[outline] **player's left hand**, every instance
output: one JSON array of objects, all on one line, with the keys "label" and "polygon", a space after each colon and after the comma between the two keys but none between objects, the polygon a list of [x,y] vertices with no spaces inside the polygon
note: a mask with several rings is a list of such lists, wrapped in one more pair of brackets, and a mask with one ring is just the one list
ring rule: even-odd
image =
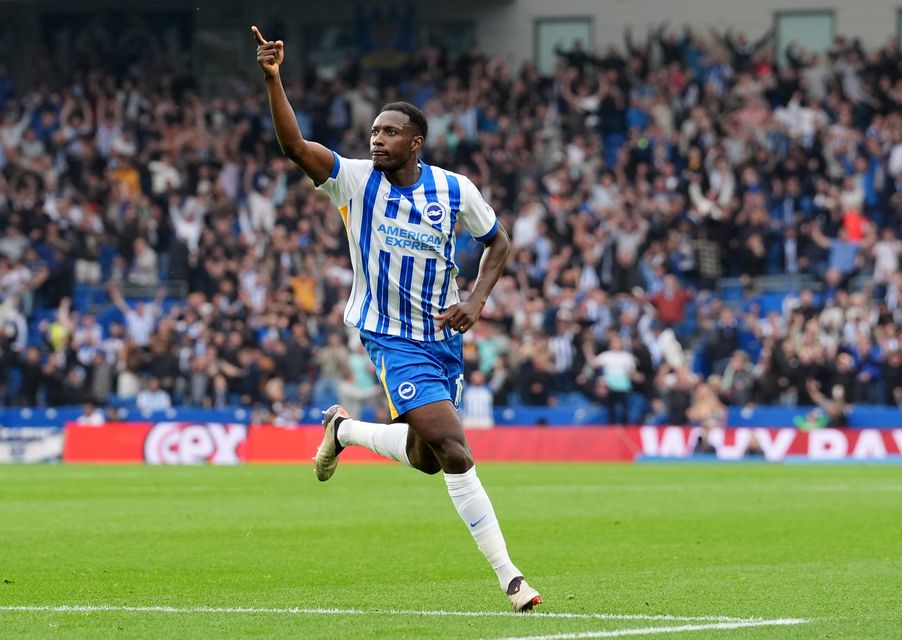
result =
[{"label": "player's left hand", "polygon": [[447,327],[457,331],[460,333],[464,333],[474,326],[479,317],[483,306],[476,301],[468,300],[451,306],[443,312],[436,315],[436,318],[439,322],[439,328],[443,329]]}]

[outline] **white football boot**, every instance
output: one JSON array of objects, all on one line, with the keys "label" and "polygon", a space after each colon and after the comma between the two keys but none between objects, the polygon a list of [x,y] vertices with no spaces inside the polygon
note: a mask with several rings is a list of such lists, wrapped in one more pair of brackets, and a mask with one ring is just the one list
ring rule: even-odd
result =
[{"label": "white football boot", "polygon": [[349,414],[339,405],[333,405],[323,413],[323,419],[324,435],[314,458],[314,471],[318,480],[325,481],[331,478],[335,471],[338,463],[338,456],[344,448],[338,443],[337,434],[337,424],[340,420],[350,418]]},{"label": "white football boot", "polygon": [[512,580],[507,589],[507,594],[510,601],[515,612],[525,612],[530,611],[536,606],[542,603],[542,598],[538,591],[528,585],[526,581],[521,575]]}]

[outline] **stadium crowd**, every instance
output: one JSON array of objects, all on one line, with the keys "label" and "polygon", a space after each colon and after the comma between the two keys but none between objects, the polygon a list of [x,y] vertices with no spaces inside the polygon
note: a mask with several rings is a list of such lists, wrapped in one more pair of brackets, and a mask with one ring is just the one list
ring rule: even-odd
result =
[{"label": "stadium crowd", "polygon": [[[304,134],[349,157],[367,157],[370,123],[383,102],[407,98],[430,118],[425,161],[471,176],[513,237],[512,258],[478,325],[464,337],[469,379],[490,390],[495,405],[607,405],[611,422],[721,423],[725,404],[818,405],[828,422],[842,425],[848,403],[902,404],[902,273],[899,268],[902,224],[902,58],[895,37],[873,51],[841,36],[825,56],[791,47],[778,67],[768,33],[756,43],[731,33],[674,32],[662,27],[599,53],[567,48],[552,76],[543,78],[531,63],[515,69],[474,49],[457,56],[430,47],[416,50],[402,70],[380,75],[350,61],[337,77],[308,76],[288,88]],[[262,418],[291,424],[302,408],[341,402],[379,405],[381,393],[367,356],[341,320],[352,277],[341,218],[306,178],[283,158],[276,143],[261,80],[236,78],[222,95],[203,96],[182,65],[162,59],[139,59],[113,70],[95,62],[64,79],[47,67],[39,86],[19,91],[0,62],[0,398],[8,405],[50,405],[136,401],[140,407],[250,405]],[[456,247],[463,290],[477,274],[480,246],[464,235]],[[754,283],[759,276],[779,276],[789,284],[778,306],[767,305]],[[743,283],[732,299],[717,286],[722,277]],[[85,292],[97,289],[109,306],[85,304]],[[166,295],[171,283],[185,283],[186,296]],[[138,290],[152,295],[126,299],[121,292]]]}]

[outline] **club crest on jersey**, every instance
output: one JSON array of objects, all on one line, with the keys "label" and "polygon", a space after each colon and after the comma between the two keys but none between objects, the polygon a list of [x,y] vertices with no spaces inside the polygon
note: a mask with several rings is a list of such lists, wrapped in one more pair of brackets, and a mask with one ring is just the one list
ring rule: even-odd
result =
[{"label": "club crest on jersey", "polygon": [[446,208],[440,202],[431,202],[427,204],[423,210],[423,214],[432,224],[440,224],[445,218],[447,214]]},{"label": "club crest on jersey", "polygon": [[416,393],[416,387],[414,383],[409,381],[406,381],[401,383],[398,387],[397,391],[399,396],[404,400],[408,400],[414,397]]}]

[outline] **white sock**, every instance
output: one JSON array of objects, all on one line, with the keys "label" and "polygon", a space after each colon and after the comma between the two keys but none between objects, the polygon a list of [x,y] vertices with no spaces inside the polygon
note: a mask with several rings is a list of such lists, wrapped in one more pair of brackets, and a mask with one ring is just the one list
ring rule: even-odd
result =
[{"label": "white sock", "polygon": [[511,581],[516,577],[522,575],[510,560],[502,533],[490,500],[478,477],[475,466],[463,474],[444,474],[449,494],[454,505],[476,542],[478,547],[495,571],[502,589],[506,590]]},{"label": "white sock", "polygon": [[352,419],[345,419],[340,422],[338,430],[338,441],[343,446],[355,445],[364,447],[386,458],[411,466],[406,451],[408,428],[407,423],[378,424]]}]

